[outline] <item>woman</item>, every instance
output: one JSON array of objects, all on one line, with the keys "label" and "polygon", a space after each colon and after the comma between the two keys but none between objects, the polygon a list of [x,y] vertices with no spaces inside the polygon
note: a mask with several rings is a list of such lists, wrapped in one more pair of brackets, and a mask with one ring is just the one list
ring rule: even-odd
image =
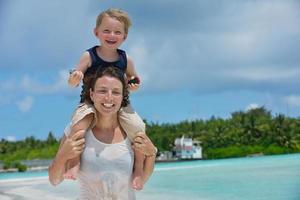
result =
[{"label": "woman", "polygon": [[[124,76],[116,67],[108,67],[96,73],[96,77],[91,81],[90,98],[94,105],[97,112],[97,118],[99,119],[94,127],[88,130],[86,134],[80,131],[76,133],[71,137],[64,137],[54,160],[49,168],[49,179],[52,185],[56,185],[63,181],[63,175],[66,169],[66,165],[67,161],[81,154],[81,164],[78,178],[80,185],[80,199],[126,199],[130,200],[135,199],[135,195],[131,185],[131,179],[133,168],[134,157],[130,141],[121,127],[118,120],[118,112],[121,107],[128,105],[128,93]],[[133,147],[138,150],[144,153],[146,157],[144,165],[144,172],[143,179],[145,183],[152,173],[155,160],[156,148],[145,134],[139,134],[135,140]]]}]

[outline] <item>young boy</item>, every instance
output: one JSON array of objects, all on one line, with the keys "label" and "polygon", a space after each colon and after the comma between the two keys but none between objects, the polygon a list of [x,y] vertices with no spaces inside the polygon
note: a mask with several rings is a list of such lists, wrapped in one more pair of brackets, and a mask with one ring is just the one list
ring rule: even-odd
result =
[{"label": "young boy", "polygon": [[[94,106],[85,101],[87,95],[89,95],[89,77],[95,73],[99,67],[115,66],[121,69],[124,73],[129,81],[128,88],[131,91],[136,91],[141,85],[132,60],[126,56],[125,51],[118,49],[122,43],[126,40],[128,34],[128,30],[131,24],[129,17],[125,12],[115,9],[109,9],[99,14],[97,18],[94,33],[99,40],[101,46],[95,46],[87,50],[81,57],[76,69],[71,71],[68,81],[69,85],[75,87],[77,87],[83,79],[83,88],[81,94],[81,101],[74,113],[69,128],[64,131],[68,134],[72,135],[79,131],[85,131],[94,125],[96,118]],[[120,110],[119,115],[119,120],[122,127],[132,141],[138,132],[145,133],[145,125],[143,121],[131,107],[125,107]],[[135,158],[132,187],[138,190],[143,189],[143,166],[144,158],[142,154],[135,149]],[[69,170],[65,173],[64,177],[68,179],[75,179],[79,168],[79,158],[69,162],[68,166]],[[110,105],[104,105],[109,109]]]}]

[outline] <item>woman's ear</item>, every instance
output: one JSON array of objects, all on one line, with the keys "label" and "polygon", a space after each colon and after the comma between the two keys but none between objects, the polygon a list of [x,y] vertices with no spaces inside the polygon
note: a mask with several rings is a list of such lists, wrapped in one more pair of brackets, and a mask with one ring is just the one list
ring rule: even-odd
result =
[{"label": "woman's ear", "polygon": [[92,89],[90,87],[90,92],[89,92],[90,94],[90,98],[92,102],[94,102],[94,98],[92,97],[94,97],[94,93]]}]

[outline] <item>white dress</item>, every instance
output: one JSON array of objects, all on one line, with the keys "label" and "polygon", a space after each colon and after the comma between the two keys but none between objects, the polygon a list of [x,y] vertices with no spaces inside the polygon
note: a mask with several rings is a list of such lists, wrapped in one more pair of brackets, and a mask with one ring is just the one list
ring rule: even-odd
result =
[{"label": "white dress", "polygon": [[131,143],[128,137],[124,140],[118,143],[110,144],[103,143],[96,138],[91,130],[88,130],[86,134],[85,149],[81,156],[80,172],[79,173],[78,178],[80,185],[80,200],[135,200],[135,194],[131,185],[131,177],[133,168],[134,156],[131,146]]}]

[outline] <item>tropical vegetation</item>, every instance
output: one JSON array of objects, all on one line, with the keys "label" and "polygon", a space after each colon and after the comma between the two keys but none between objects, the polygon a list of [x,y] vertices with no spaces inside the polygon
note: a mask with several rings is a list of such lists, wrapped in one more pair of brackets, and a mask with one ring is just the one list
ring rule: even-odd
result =
[{"label": "tropical vegetation", "polygon": [[[160,151],[172,151],[174,146],[175,139],[184,135],[200,141],[202,146],[204,159],[211,159],[235,157],[239,157],[257,154],[262,154],[267,155],[293,153],[300,152],[300,118],[296,118],[288,117],[282,114],[277,114],[273,116],[270,111],[266,110],[264,106],[246,111],[240,111],[232,113],[228,119],[219,118],[213,116],[207,120],[201,120],[185,121],[175,124],[166,123],[162,124],[156,123],[147,123],[147,133],[159,150]],[[0,159],[4,164],[5,168],[22,166],[20,160],[42,159],[50,159],[54,157],[59,145],[59,141],[54,137],[52,132],[49,132],[47,139],[43,141],[36,139],[32,136],[26,138],[25,140],[12,142],[2,139],[0,143]]]}]

